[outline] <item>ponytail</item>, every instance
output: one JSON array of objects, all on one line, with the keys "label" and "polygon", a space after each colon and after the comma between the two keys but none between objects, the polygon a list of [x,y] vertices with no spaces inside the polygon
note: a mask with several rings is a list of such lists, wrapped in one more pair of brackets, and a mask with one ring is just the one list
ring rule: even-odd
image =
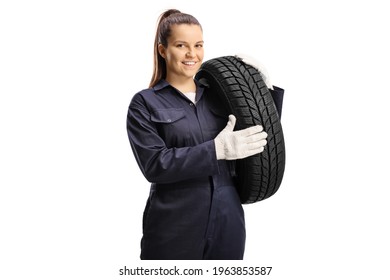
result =
[{"label": "ponytail", "polygon": [[166,47],[168,46],[168,39],[171,34],[171,26],[174,24],[193,24],[201,26],[197,19],[191,15],[182,13],[178,10],[174,9],[169,9],[160,15],[158,22],[155,38],[154,45],[154,57],[153,61],[154,65],[152,78],[150,82],[149,87],[153,87],[162,79],[166,79],[166,63],[164,58],[160,54],[158,49],[159,43]]}]

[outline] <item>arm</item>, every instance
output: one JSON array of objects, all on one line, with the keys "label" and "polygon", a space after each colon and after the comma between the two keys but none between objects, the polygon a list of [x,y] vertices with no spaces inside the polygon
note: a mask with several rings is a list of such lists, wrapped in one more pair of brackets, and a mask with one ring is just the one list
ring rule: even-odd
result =
[{"label": "arm", "polygon": [[277,87],[278,86],[273,86],[273,89],[269,88],[269,90],[271,94],[277,109],[279,117],[280,120],[281,118],[282,113],[282,109],[284,94],[284,89]]},{"label": "arm", "polygon": [[202,176],[207,176],[219,173],[218,164],[216,157],[215,145],[213,140],[208,141],[192,147],[172,148],[168,148],[158,133],[156,128],[146,107],[143,100],[140,96],[135,96],[130,104],[127,117],[127,130],[132,149],[139,167],[147,180],[156,183],[168,183],[192,178]]}]

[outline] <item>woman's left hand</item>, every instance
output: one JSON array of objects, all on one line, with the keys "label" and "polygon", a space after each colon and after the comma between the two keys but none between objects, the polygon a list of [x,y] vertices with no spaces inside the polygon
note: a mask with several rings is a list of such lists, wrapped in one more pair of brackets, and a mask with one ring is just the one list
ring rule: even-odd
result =
[{"label": "woman's left hand", "polygon": [[261,63],[256,59],[246,54],[238,53],[240,54],[236,54],[236,57],[240,58],[245,63],[252,66],[257,69],[260,73],[266,85],[269,89],[273,89],[273,87],[269,77],[268,72],[264,65]]}]

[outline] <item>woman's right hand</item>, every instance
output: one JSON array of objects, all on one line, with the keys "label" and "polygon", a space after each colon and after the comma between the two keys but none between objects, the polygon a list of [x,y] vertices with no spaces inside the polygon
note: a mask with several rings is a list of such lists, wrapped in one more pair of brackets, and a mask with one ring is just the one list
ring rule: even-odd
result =
[{"label": "woman's right hand", "polygon": [[262,152],[267,142],[266,140],[267,134],[260,125],[253,126],[242,130],[237,131],[233,131],[236,121],[235,115],[229,115],[229,120],[226,127],[220,132],[214,140],[215,144],[217,160],[233,160],[245,158]]}]

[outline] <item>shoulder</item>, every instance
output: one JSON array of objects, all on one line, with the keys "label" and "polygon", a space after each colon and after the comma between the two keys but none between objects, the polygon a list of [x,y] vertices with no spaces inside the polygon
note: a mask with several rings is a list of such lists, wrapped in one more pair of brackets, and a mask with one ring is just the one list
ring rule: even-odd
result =
[{"label": "shoulder", "polygon": [[134,95],[131,103],[144,101],[142,102],[150,103],[161,102],[164,98],[163,96],[174,91],[174,89],[168,82],[163,79],[162,79],[155,85],[146,89],[142,90]]},{"label": "shoulder", "polygon": [[132,98],[130,102],[130,107],[137,107],[142,106],[142,107],[146,105],[148,100],[149,99],[153,96],[155,95],[155,90],[154,92],[153,88],[146,88],[148,89],[144,89],[136,93]]},{"label": "shoulder", "polygon": [[135,100],[141,99],[149,96],[154,94],[155,93],[153,89],[154,88],[146,88],[148,89],[144,89],[138,92],[132,97],[132,101]]}]

